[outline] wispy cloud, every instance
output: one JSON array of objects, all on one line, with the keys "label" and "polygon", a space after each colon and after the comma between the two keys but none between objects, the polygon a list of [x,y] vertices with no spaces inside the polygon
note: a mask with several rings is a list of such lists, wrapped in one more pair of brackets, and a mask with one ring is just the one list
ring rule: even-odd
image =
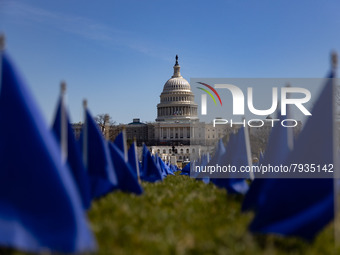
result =
[{"label": "wispy cloud", "polygon": [[170,50],[153,42],[148,41],[148,39],[137,37],[133,32],[121,30],[111,24],[103,24],[91,19],[84,17],[51,11],[42,8],[29,5],[16,1],[0,0],[0,15],[13,22],[18,22],[25,23],[29,22],[37,24],[37,23],[47,25],[54,29],[83,38],[84,39],[105,43],[111,45],[115,45],[127,47],[132,50],[154,57],[160,58],[164,60],[168,60]]}]

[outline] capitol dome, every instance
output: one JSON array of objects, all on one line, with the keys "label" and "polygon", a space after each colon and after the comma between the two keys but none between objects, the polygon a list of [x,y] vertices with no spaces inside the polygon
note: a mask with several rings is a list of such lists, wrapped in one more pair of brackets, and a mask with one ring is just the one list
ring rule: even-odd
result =
[{"label": "capitol dome", "polygon": [[172,77],[166,82],[163,88],[163,91],[160,96],[160,102],[157,106],[157,117],[156,121],[188,121],[191,119],[197,119],[197,104],[194,103],[194,95],[191,90],[189,82],[181,76],[180,71],[180,67],[178,63],[178,57],[176,54],[176,62],[174,66],[174,73]]},{"label": "capitol dome", "polygon": [[181,91],[185,90],[189,92],[191,91],[190,85],[188,81],[182,77],[174,77],[170,79],[165,83],[163,90],[163,92],[169,92],[177,90],[181,90]]}]

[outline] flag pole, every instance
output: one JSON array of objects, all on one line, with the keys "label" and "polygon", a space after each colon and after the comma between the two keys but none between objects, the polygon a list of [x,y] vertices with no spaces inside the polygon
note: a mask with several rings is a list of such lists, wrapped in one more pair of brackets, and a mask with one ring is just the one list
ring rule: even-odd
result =
[{"label": "flag pole", "polygon": [[[294,148],[294,128],[290,128],[286,127],[288,128],[287,133],[287,138],[288,142],[287,140],[288,147],[290,150],[291,152]],[[288,104],[286,107],[287,115],[288,119],[293,117],[292,116],[291,108]],[[291,87],[290,83],[287,83],[286,87]],[[290,96],[288,93],[288,98],[290,98]]]},{"label": "flag pole", "polygon": [[2,74],[2,66],[3,58],[2,56],[5,49],[5,36],[4,34],[0,34],[0,92],[1,90]]},{"label": "flag pole", "polygon": [[67,121],[65,105],[66,84],[63,80],[60,85],[60,89],[61,105],[61,119],[60,123],[61,127],[61,146],[62,162],[65,163],[68,156],[68,148],[67,143],[68,139],[67,126]]},{"label": "flag pole", "polygon": [[83,129],[83,162],[86,169],[88,168],[88,131],[87,124],[88,126],[87,119],[87,113],[86,115],[87,107],[87,100],[85,99],[84,98],[83,103],[84,118]]},{"label": "flag pole", "polygon": [[126,138],[126,130],[125,125],[122,130],[123,140],[124,156],[125,162],[128,162],[127,145]]},{"label": "flag pole", "polygon": [[141,184],[140,173],[139,165],[139,161],[137,152],[137,148],[136,137],[134,137],[134,141],[132,146],[134,146],[135,154],[135,158],[137,173],[137,177],[139,184]]},{"label": "flag pole", "polygon": [[335,246],[338,247],[340,240],[340,227],[339,208],[340,204],[339,197],[339,193],[338,182],[339,178],[338,145],[339,142],[338,137],[338,130],[336,116],[337,105],[336,98],[337,87],[336,84],[336,71],[338,63],[337,54],[334,50],[331,54],[331,66],[333,75],[332,80],[332,87],[333,117],[333,156],[334,170],[335,168],[334,175],[333,183],[334,197],[334,236]]},{"label": "flag pole", "polygon": [[4,34],[0,34],[0,50],[3,51],[4,51],[5,47],[5,35]]},{"label": "flag pole", "polygon": [[[251,169],[252,166],[252,162],[251,151],[250,143],[249,134],[248,126],[245,126],[244,129],[245,141],[247,157],[248,165]],[[251,171],[249,175],[251,180],[255,179],[254,178],[254,173],[252,172]],[[243,116],[242,120],[244,121],[245,119]]]}]

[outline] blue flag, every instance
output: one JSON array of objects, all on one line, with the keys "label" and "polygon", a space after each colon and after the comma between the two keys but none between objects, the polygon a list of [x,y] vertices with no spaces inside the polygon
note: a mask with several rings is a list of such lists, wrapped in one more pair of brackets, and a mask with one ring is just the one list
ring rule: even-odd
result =
[{"label": "blue flag", "polygon": [[222,159],[225,155],[226,151],[225,146],[222,139],[221,138],[218,142],[214,155],[210,161],[209,160],[208,166],[212,166],[220,163],[224,159]]},{"label": "blue flag", "polygon": [[137,179],[140,178],[140,165],[138,159],[138,157],[136,149],[136,143],[134,142],[130,147],[128,151],[128,162],[132,168],[133,172]]},{"label": "blue flag", "polygon": [[178,170],[177,166],[175,166],[171,164],[169,163],[171,162],[167,162],[166,165],[171,172],[172,173],[174,174],[177,170],[178,172]]},{"label": "blue flag", "polygon": [[126,139],[125,130],[122,130],[117,136],[114,141],[114,144],[122,151],[124,156],[124,159],[127,163],[128,160],[128,156],[127,149]]},{"label": "blue flag", "polygon": [[[250,230],[254,232],[271,233],[277,233],[283,235],[295,235],[309,240],[313,239],[320,230],[334,218],[334,208],[333,203],[334,199],[333,184],[333,179],[275,179],[268,189],[268,193],[264,204],[259,207],[256,215],[250,226]],[[299,136],[292,152],[290,153],[285,161],[285,166],[292,163],[305,164],[314,164],[323,166],[334,162],[333,155],[333,144],[334,140],[332,126],[333,128],[333,118],[332,79],[329,79],[313,108],[312,116],[308,118],[306,125]],[[318,146],[311,146],[311,141],[316,145]],[[334,77],[332,71],[330,78]]]},{"label": "blue flag", "polygon": [[[291,130],[281,125],[276,125],[272,130],[269,138],[267,147],[266,151],[266,155],[260,162],[260,164],[266,165],[270,164],[274,166],[277,166],[283,163],[290,151],[288,137]],[[273,179],[269,178],[258,178],[257,179],[255,175],[255,180],[251,184],[249,190],[246,195],[243,202],[242,207],[242,211],[252,210],[252,209],[256,210],[257,206],[261,206],[265,201],[267,195],[269,194],[268,189],[273,181]],[[280,116],[280,122],[283,120],[285,116]]]},{"label": "blue flag", "polygon": [[81,144],[82,150],[86,152],[85,158],[87,167],[87,172],[90,179],[91,187],[91,196],[94,200],[94,198],[98,198],[105,195],[116,188],[118,184],[113,164],[112,163],[109,150],[108,143],[104,138],[97,124],[93,119],[88,110],[86,110],[86,120],[79,140]]},{"label": "blue flag", "polygon": [[163,162],[160,157],[156,154],[155,157],[156,164],[159,169],[161,170],[162,176],[164,178],[168,176],[166,175],[168,175],[166,170],[163,164],[162,164]]},{"label": "blue flag", "polygon": [[[190,162],[186,165],[185,166],[181,171],[181,174],[179,175],[188,175],[189,177],[190,173],[190,168],[191,162]],[[173,166],[172,164],[171,166]]]},{"label": "blue flag", "polygon": [[[201,163],[201,166],[204,166],[205,163],[208,166],[216,166],[216,164],[220,164],[225,156],[226,156],[226,150],[224,145],[222,139],[220,139],[217,144],[216,149],[214,155],[209,162],[204,163],[206,162]],[[206,183],[209,183],[210,181],[214,183],[214,182],[218,183],[219,182],[213,179],[208,176],[207,176],[202,180]]]},{"label": "blue flag", "polygon": [[[69,121],[65,108],[64,107],[67,132],[67,160],[74,180],[77,185],[78,190],[81,196],[84,209],[89,209],[91,204],[90,187],[89,179],[86,172],[82,159],[80,150],[74,136],[72,127]],[[61,127],[62,123],[61,118],[62,118],[61,114],[62,110],[62,103],[60,99],[59,101],[56,114],[53,126],[53,130],[59,143],[61,143]]]},{"label": "blue flag", "polygon": [[[247,156],[245,140],[244,128],[242,126],[236,135],[231,134],[227,147],[223,155],[218,155],[218,164],[221,166],[229,166],[227,165],[235,166],[238,170],[242,166],[248,165],[248,161]],[[216,186],[227,189],[228,192],[232,194],[238,193],[243,194],[247,193],[249,187],[245,179],[247,176],[244,175],[240,176],[237,173],[235,174],[230,173],[224,178],[215,178],[211,180]]]},{"label": "blue flag", "polygon": [[166,171],[167,175],[175,175],[174,172],[168,164],[164,164],[166,163],[162,160],[162,164],[163,164]]},{"label": "blue flag", "polygon": [[142,180],[150,182],[162,181],[163,179],[162,173],[161,170],[156,164],[150,153],[147,149],[145,145],[144,144],[143,153],[144,153],[143,158],[143,169],[141,177]]},{"label": "blue flag", "polygon": [[173,171],[170,169],[170,167],[165,164],[163,160],[159,157],[158,158],[159,164],[162,170],[166,175],[166,176],[169,175],[174,175]]},{"label": "blue flag", "polygon": [[148,161],[146,159],[146,158],[148,151],[147,147],[144,143],[143,145],[142,152],[142,163],[140,168],[141,172],[141,176],[142,176],[146,175],[144,173],[144,162]]},{"label": "blue flag", "polygon": [[125,161],[123,152],[115,145],[115,144],[111,143],[109,145],[111,157],[113,162],[116,174],[118,181],[118,189],[119,189],[126,192],[131,192],[137,194],[142,194],[143,192],[142,187],[140,186],[136,176],[134,175],[132,167]]},{"label": "blue flag", "polygon": [[[201,168],[199,169],[203,169],[208,165],[209,161],[209,154],[205,154],[207,153],[203,154],[198,162],[194,161],[193,164],[194,169],[198,166]],[[196,180],[200,180],[207,184],[211,181],[210,180],[209,173],[205,172],[194,172],[194,174],[192,177],[196,178]]]},{"label": "blue flag", "polygon": [[48,250],[65,253],[82,252],[95,250],[95,241],[89,228],[83,207],[76,185],[67,166],[62,164],[60,150],[53,135],[47,126],[36,104],[24,83],[20,78],[6,54],[2,54],[1,59],[2,65],[0,86],[1,90],[0,97],[0,148],[0,245],[36,253]]},{"label": "blue flag", "polygon": [[[178,165],[174,165],[170,164],[170,168],[173,173],[178,172],[176,171],[180,171],[179,170],[177,166]],[[190,168],[189,166],[189,170],[190,172]]]}]

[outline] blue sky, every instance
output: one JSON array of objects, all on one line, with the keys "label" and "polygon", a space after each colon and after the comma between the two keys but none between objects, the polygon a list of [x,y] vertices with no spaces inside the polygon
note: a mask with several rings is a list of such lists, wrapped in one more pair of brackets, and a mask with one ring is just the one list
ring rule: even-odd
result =
[{"label": "blue sky", "polygon": [[14,60],[30,87],[48,122],[52,120],[59,91],[59,82],[64,79],[68,85],[68,105],[73,122],[78,122],[82,117],[82,100],[86,97],[92,114],[109,113],[117,123],[128,123],[135,117],[139,117],[143,121],[153,121],[156,117],[156,107],[165,82],[172,74],[175,54],[179,55],[182,75],[188,80],[192,77],[237,77],[244,78],[261,77],[324,77],[329,69],[329,52],[340,48],[340,2],[335,0],[318,1],[262,0],[254,1],[248,0],[200,1],[178,0],[170,1],[161,0],[79,1],[45,1],[39,0],[23,1],[15,0],[11,1],[0,0],[0,31],[6,34],[6,49]]}]

